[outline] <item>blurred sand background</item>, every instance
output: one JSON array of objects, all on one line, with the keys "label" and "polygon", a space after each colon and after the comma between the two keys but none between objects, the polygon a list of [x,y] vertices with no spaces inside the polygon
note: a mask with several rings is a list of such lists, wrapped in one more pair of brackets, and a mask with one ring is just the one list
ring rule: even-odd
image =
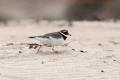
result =
[{"label": "blurred sand background", "polygon": [[[38,23],[36,23],[31,20],[27,20],[23,21],[19,21],[19,22],[14,21],[10,21],[5,25],[1,23],[0,26],[0,76],[0,80],[120,80],[120,22],[113,22],[111,21],[101,22],[93,21],[95,22],[85,21],[74,21],[72,27],[68,27],[66,21],[55,21],[49,22],[44,20]],[[28,45],[19,45],[22,43],[40,43],[37,41],[32,39],[28,39],[27,37],[37,35],[41,35],[45,33],[57,31],[63,29],[68,29],[69,31],[72,35],[72,37],[71,38],[70,36],[66,42],[73,41],[68,45],[72,47],[73,48],[67,47],[69,46],[63,47],[60,46],[55,48],[60,51],[60,52],[56,54],[51,52],[51,48],[43,47],[39,53],[37,55],[35,49],[30,49],[29,50]],[[76,51],[72,50],[72,49],[76,49]]]},{"label": "blurred sand background", "polygon": [[[120,80],[120,20],[119,22],[120,16],[120,0],[0,0],[0,80]],[[67,39],[65,43],[72,42],[67,46],[59,46],[54,48],[60,52],[56,54],[52,52],[50,47],[43,47],[37,55],[36,53],[37,49],[29,49],[29,43],[35,43],[40,44],[40,42],[32,39],[27,38],[30,36],[35,36],[40,35],[51,32],[57,31],[63,29],[68,29],[72,36]]]}]

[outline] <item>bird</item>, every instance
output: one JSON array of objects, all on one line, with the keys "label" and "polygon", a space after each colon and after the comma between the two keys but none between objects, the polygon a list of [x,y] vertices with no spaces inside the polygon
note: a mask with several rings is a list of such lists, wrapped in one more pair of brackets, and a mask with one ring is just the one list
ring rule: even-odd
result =
[{"label": "bird", "polygon": [[53,32],[42,35],[38,36],[31,36],[27,38],[30,38],[35,39],[41,42],[43,44],[39,46],[41,47],[38,48],[37,54],[39,52],[40,48],[42,48],[43,45],[48,47],[52,47],[52,51],[55,53],[57,53],[59,52],[55,50],[54,47],[56,46],[60,46],[64,45],[64,41],[66,40],[68,36],[71,36],[71,33],[70,35],[67,29],[63,29],[56,32]]}]

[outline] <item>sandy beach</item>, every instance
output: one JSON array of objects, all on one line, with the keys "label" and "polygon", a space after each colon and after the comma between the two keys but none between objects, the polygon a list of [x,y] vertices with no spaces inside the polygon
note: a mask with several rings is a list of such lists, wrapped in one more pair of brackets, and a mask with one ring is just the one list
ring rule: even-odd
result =
[{"label": "sandy beach", "polygon": [[[113,22],[111,21],[101,22],[93,21],[95,22],[81,21],[75,21],[74,20],[72,28],[67,26],[65,21],[54,21],[52,22],[42,21],[38,23],[33,22],[28,20],[19,22],[12,21],[8,22],[7,26],[1,23],[0,26],[0,80],[120,80],[120,22]],[[37,55],[36,53],[37,49],[28,49],[29,45],[25,44],[26,43],[36,43],[40,44],[40,42],[36,40],[27,38],[30,36],[34,36],[41,35],[47,33],[57,31],[63,29],[68,29],[72,36],[67,39],[65,43],[70,42],[68,46],[58,46],[54,48],[60,52],[56,54],[52,52],[50,47],[43,47]]]}]

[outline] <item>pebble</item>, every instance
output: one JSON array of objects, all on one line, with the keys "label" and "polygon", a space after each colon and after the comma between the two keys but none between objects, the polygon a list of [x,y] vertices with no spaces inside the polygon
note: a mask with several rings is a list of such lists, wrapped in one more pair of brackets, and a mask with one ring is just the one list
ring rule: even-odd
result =
[{"label": "pebble", "polygon": [[117,60],[112,60],[115,61]]},{"label": "pebble", "polygon": [[98,43],[98,46],[102,46],[102,44],[100,43]]},{"label": "pebble", "polygon": [[104,70],[101,70],[101,72],[104,72]]},{"label": "pebble", "polygon": [[22,51],[19,51],[19,53],[22,53]]},{"label": "pebble", "polygon": [[80,52],[84,53],[88,51],[86,51],[80,50]]},{"label": "pebble", "polygon": [[44,64],[46,62],[42,61],[41,64]]}]

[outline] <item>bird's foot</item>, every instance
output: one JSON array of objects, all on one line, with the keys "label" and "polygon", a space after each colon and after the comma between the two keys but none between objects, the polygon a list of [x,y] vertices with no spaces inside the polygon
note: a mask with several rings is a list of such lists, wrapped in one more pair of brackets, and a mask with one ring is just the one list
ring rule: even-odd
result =
[{"label": "bird's foot", "polygon": [[53,47],[52,50],[54,53],[59,53],[59,51],[56,51]]}]

